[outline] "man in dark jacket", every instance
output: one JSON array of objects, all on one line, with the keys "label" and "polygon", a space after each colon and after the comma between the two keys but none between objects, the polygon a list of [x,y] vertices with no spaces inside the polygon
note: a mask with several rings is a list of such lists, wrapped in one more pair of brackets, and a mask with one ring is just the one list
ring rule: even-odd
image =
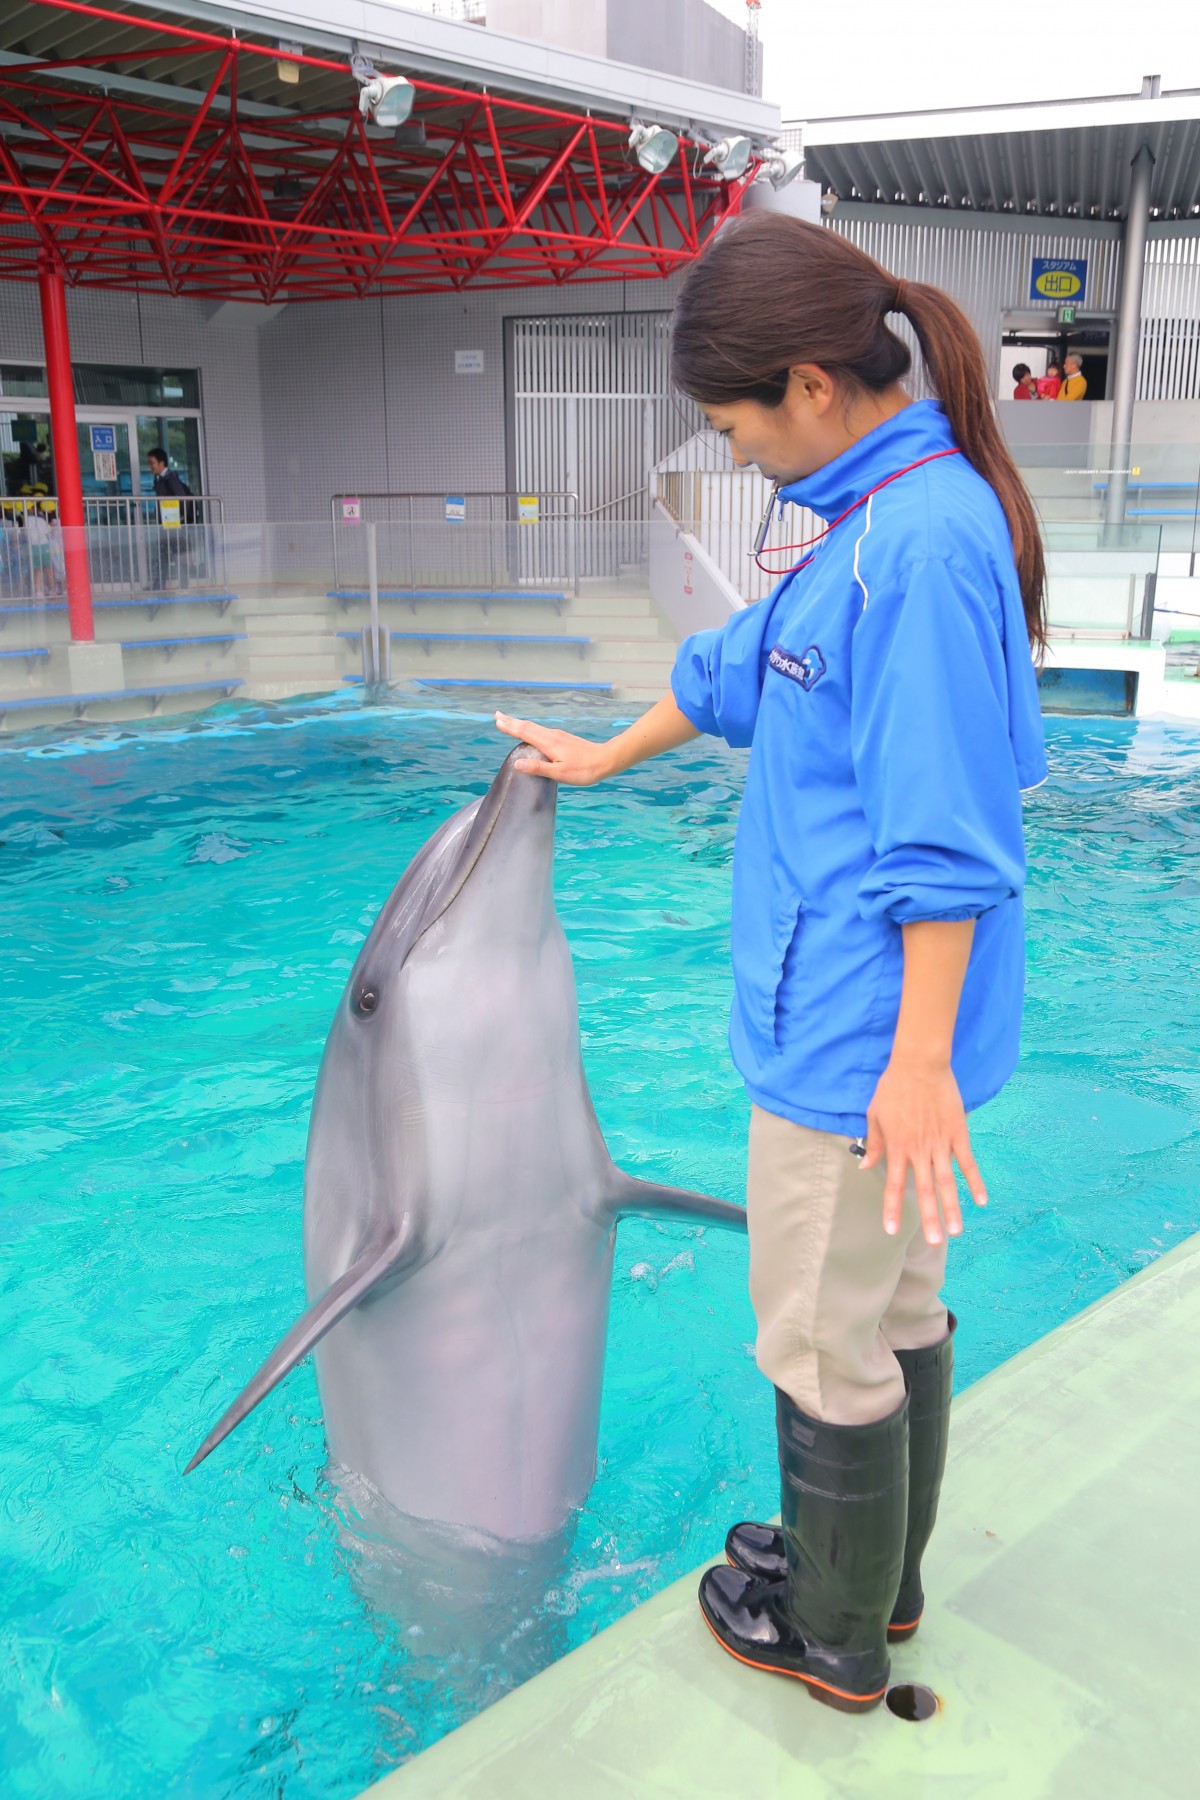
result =
[{"label": "man in dark jacket", "polygon": [[175,503],[156,508],[158,529],[156,533],[156,585],[188,586],[188,539],[192,527],[198,523],[190,489],[177,472],[171,469],[164,448],[156,447],[148,452],[147,459],[153,479],[153,491],[160,499]]}]

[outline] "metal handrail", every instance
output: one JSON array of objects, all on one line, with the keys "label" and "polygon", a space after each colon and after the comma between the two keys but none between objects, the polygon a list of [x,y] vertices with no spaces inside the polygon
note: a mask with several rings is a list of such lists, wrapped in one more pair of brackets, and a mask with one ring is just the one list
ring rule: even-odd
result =
[{"label": "metal handrail", "polygon": [[[83,494],[84,510],[127,515],[119,523],[128,523],[135,507],[145,516],[151,508],[176,497],[145,493],[132,495]],[[50,506],[60,513],[59,497],[55,494],[0,496],[0,507],[16,515],[17,511],[28,512],[40,507]],[[191,494],[177,498],[181,508],[204,507],[213,509],[214,516],[204,518],[206,523],[224,523],[224,497],[210,494]]]},{"label": "metal handrail", "polygon": [[[489,526],[520,524],[522,532],[544,532],[549,527],[578,526],[578,493],[571,490],[542,490],[532,497],[527,490],[465,490],[453,495],[441,489],[391,493],[383,492],[338,493],[331,496],[330,511],[335,589],[342,587],[340,547],[344,542],[339,529],[352,531],[367,525],[373,529],[378,524],[408,528],[408,588],[417,587],[414,536],[416,528],[428,529],[452,521],[417,517],[413,503],[460,501],[466,504],[486,502],[486,516],[479,523]],[[345,502],[400,504],[407,508],[407,517],[382,519],[347,518],[342,508]],[[564,543],[559,537],[551,540],[565,551],[569,568],[554,579],[569,581],[576,593],[579,585],[577,534],[572,529]],[[491,536],[488,540],[489,588],[497,589],[497,544]],[[520,501],[536,498],[539,517],[535,520],[521,520],[519,512]],[[501,543],[502,561],[507,561],[511,550]],[[557,510],[553,503],[564,503]]]},{"label": "metal handrail", "polygon": [[628,500],[647,497],[648,489],[647,485],[641,485],[623,495],[609,500],[596,507],[580,513],[576,515],[581,519],[593,518],[612,508],[623,504]]},{"label": "metal handrail", "polygon": [[[205,494],[181,496],[83,494],[84,525],[91,582],[95,591],[117,593],[152,592],[164,585],[187,585],[188,579],[223,581],[225,549],[223,496]],[[21,594],[41,592],[49,579],[59,585],[58,554],[52,555],[48,574],[22,541],[24,533],[18,530],[0,546],[0,584]],[[52,511],[61,524],[61,508],[58,495],[42,494],[1,498],[5,519],[22,521],[39,507]],[[173,502],[178,512],[162,510]]]},{"label": "metal handrail", "polygon": [[[421,500],[444,501],[450,499],[500,501],[518,501],[533,497],[539,501],[564,500],[574,503],[565,516],[578,518],[578,493],[570,490],[542,490],[531,496],[529,489],[495,490],[464,490],[450,495],[444,488],[437,490],[413,490],[401,492],[345,492],[331,495],[331,521],[336,524],[345,522],[338,514],[338,509],[344,501],[400,501],[410,503]],[[487,522],[495,522],[493,517]]]}]

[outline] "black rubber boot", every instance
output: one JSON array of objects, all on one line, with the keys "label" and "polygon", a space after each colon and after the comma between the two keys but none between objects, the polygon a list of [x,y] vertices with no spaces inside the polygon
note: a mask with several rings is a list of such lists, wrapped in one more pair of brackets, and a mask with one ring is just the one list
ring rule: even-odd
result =
[{"label": "black rubber boot", "polygon": [[[909,1394],[909,1502],[904,1570],[888,1633],[889,1642],[902,1642],[916,1634],[924,1604],[919,1567],[935,1523],[946,1457],[953,1364],[953,1336],[958,1320],[950,1313],[948,1335],[938,1344],[927,1349],[895,1351]],[[726,1554],[731,1566],[764,1580],[781,1580],[787,1570],[782,1529],[753,1521],[735,1525],[726,1536]]]},{"label": "black rubber boot", "polygon": [[907,1398],[889,1418],[864,1426],[831,1425],[808,1419],[777,1389],[777,1416],[786,1574],[782,1579],[763,1580],[726,1565],[707,1570],[700,1583],[700,1604],[708,1626],[728,1653],[753,1667],[789,1675],[805,1683],[813,1697],[847,1712],[867,1711],[884,1697],[889,1671],[886,1633],[902,1574],[907,1513]]},{"label": "black rubber boot", "polygon": [[889,1641],[899,1642],[912,1638],[918,1628],[924,1605],[920,1565],[935,1524],[947,1453],[953,1366],[953,1337],[958,1320],[950,1313],[948,1334],[940,1343],[926,1349],[896,1351],[909,1392],[909,1499],[904,1565],[900,1587],[888,1630]]}]

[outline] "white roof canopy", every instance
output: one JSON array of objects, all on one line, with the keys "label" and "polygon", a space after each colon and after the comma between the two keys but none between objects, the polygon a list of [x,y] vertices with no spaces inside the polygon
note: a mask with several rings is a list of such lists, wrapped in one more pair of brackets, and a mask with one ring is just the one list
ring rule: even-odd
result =
[{"label": "white roof canopy", "polygon": [[1144,142],[1155,157],[1149,204],[1152,218],[1200,217],[1200,90],[988,108],[809,121],[784,128],[802,137],[808,175],[846,201],[1071,218],[1124,218],[1131,161]]}]

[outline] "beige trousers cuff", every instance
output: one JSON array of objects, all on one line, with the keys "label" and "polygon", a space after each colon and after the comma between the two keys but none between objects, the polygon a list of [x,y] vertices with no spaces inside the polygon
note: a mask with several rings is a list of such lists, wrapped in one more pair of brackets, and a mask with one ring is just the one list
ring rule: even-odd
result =
[{"label": "beige trousers cuff", "polygon": [[898,1234],[889,1237],[882,1224],[885,1165],[864,1172],[848,1137],[810,1129],[753,1106],[749,1140],[748,1217],[751,1298],[757,1321],[756,1361],[763,1374],[809,1417],[835,1424],[866,1424],[889,1416],[904,1400],[904,1380],[893,1350],[927,1348],[946,1336],[949,1316],[938,1294],[944,1279],[947,1245],[927,1245],[922,1233],[913,1177],[910,1170]]}]

